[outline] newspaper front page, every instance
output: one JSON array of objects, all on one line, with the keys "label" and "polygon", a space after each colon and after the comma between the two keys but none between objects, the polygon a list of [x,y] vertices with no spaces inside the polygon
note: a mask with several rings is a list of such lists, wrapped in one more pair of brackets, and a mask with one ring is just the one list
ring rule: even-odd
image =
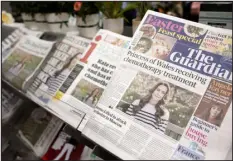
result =
[{"label": "newspaper front page", "polygon": [[1,117],[2,115],[1,120],[3,125],[9,121],[22,104],[23,102],[23,100],[11,90],[7,88],[3,87],[2,86],[1,95]]},{"label": "newspaper front page", "polygon": [[2,32],[5,36],[1,43],[2,47],[2,63],[7,56],[10,52],[14,46],[20,39],[22,36],[27,35],[32,35],[36,37],[40,37],[42,34],[42,32],[36,31],[31,31],[23,27],[21,27],[17,28],[3,25],[2,30]]},{"label": "newspaper front page", "polygon": [[28,147],[32,149],[35,154],[40,157],[42,157],[46,152],[56,136],[60,130],[64,122],[60,120],[60,119],[48,112],[44,109],[38,106],[32,111],[30,115],[27,119],[21,126],[18,132],[18,135],[23,142],[25,142]]},{"label": "newspaper front page", "polygon": [[[105,30],[100,30],[93,39],[88,48],[85,52],[83,56],[77,64],[73,70],[64,82],[56,93],[54,97],[54,101],[50,101],[48,106],[53,108],[56,112],[58,108],[55,103],[61,102],[66,104],[70,106],[63,106],[59,107],[59,111],[67,113],[76,113],[75,110],[80,110],[86,114],[92,113],[94,107],[97,103],[99,99],[107,85],[116,67],[124,53],[126,53],[128,47],[130,43],[130,38]],[[76,120],[78,119],[72,116],[71,120]]]},{"label": "newspaper front page", "polygon": [[[54,104],[51,103],[49,107],[49,102],[53,102],[53,98],[61,86],[66,81],[71,77],[76,77],[83,68],[81,61],[80,61],[84,55],[86,50],[90,43],[90,40],[77,36],[66,36],[61,40],[55,43],[54,47],[49,57],[47,57],[45,63],[40,66],[40,70],[37,76],[32,84],[29,89],[27,93],[28,96],[37,102],[38,102],[43,106],[51,109],[62,118],[72,125],[77,123],[81,121],[83,115],[84,114],[77,110],[76,109],[74,114],[70,113],[65,115],[64,111],[60,111],[60,106],[69,109],[66,103],[60,101],[60,104],[55,105],[55,109],[51,108]],[[77,112],[80,117],[77,117]],[[76,119],[71,119],[76,116]]]},{"label": "newspaper front page", "polygon": [[51,42],[45,41],[33,36],[29,35],[25,36],[24,35],[21,39],[11,51],[3,61],[2,66],[2,70],[3,78],[9,82],[14,86],[19,89],[26,91],[27,88],[30,83],[29,82],[37,71],[44,60],[51,50],[53,45],[53,43]]},{"label": "newspaper front page", "polygon": [[147,11],[133,38],[129,49],[122,59],[120,65],[117,69],[94,110],[93,116],[91,116],[84,129],[83,134],[122,159],[139,159],[143,160],[176,159],[200,160],[205,159],[224,159],[232,145],[232,60],[231,56],[232,48],[232,36],[230,30],[219,29],[158,13],[151,11]]}]

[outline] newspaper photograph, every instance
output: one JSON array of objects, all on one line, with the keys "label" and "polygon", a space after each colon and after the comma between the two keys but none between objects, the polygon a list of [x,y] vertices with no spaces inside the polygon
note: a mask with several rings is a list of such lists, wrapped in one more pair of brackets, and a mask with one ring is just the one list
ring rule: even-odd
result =
[{"label": "newspaper photograph", "polygon": [[232,35],[230,30],[220,29],[151,11],[147,12],[133,37],[128,51],[122,58],[119,66],[114,73],[110,82],[107,86],[94,109],[94,113],[90,118],[83,130],[83,134],[116,155],[122,159],[145,159],[154,160],[161,159],[165,160],[174,159],[186,159],[190,160],[213,159],[225,159],[228,152],[232,145],[231,129],[232,119],[231,111],[232,111],[231,89],[232,83],[232,59],[228,52],[231,51],[232,42],[221,38],[222,45],[225,49],[221,52],[210,49],[208,46],[202,45],[206,43],[210,33],[214,33],[219,39],[223,36],[229,39]]},{"label": "newspaper photograph", "polygon": [[[199,102],[201,95],[195,93],[182,88],[173,84],[147,74],[139,72],[134,79],[117,106],[117,108],[124,112],[130,116],[135,118],[135,122],[136,121],[149,129],[154,130],[172,137],[178,141],[183,132],[196,107]],[[177,135],[171,130],[172,126],[176,127],[178,133]]]},{"label": "newspaper photograph", "polygon": [[23,27],[12,27],[5,25],[3,25],[2,28],[2,33],[5,34],[5,37],[3,38],[1,43],[2,47],[2,62],[3,62],[12,49],[17,43],[20,39],[22,37],[25,35],[32,35],[36,37],[40,37],[42,34],[42,32],[36,31],[31,31]]},{"label": "newspaper photograph", "polygon": [[[46,62],[40,67],[40,71],[36,78],[29,89],[29,93],[33,94],[40,99],[43,103],[47,104],[55,94],[57,91],[65,81],[72,71],[76,66],[77,62],[81,59],[84,53],[84,52],[88,46],[90,41],[84,38],[79,37],[75,36],[66,36],[61,42],[57,42],[54,49],[50,55],[52,55],[45,60]],[[78,74],[77,72],[76,70],[76,74]]]},{"label": "newspaper photograph", "polygon": [[105,30],[100,30],[93,39],[88,48],[85,52],[76,70],[81,68],[80,65],[83,64],[83,68],[80,72],[76,77],[72,77],[73,79],[66,80],[61,87],[56,93],[55,98],[70,105],[70,106],[80,110],[87,114],[91,113],[98,102],[103,92],[111,78],[111,77],[123,55],[126,53],[130,43],[130,38]]},{"label": "newspaper photograph", "polygon": [[70,35],[72,36],[66,36],[60,41],[56,42],[49,56],[40,67],[40,69],[36,77],[32,83],[27,93],[30,98],[44,107],[50,110],[54,113],[72,126],[77,127],[84,115],[82,112],[71,107],[64,102],[57,100],[58,96],[56,93],[60,88],[64,90],[69,87],[71,82],[77,77],[83,68],[84,63],[80,61],[84,55],[84,53],[88,46],[90,42],[90,40],[80,37]]},{"label": "newspaper photograph", "polygon": [[53,44],[53,43],[47,41],[41,40],[39,38],[32,36],[24,36],[7,57],[2,64],[2,71],[4,79],[5,79],[11,83],[17,88],[25,90],[26,86],[26,84],[30,78],[31,78],[42,63],[52,48]]},{"label": "newspaper photograph", "polygon": [[18,136],[25,142],[28,147],[32,148],[32,149],[36,155],[40,157],[44,155],[44,154],[48,149],[53,140],[56,136],[60,130],[63,124],[63,121],[56,117],[51,114],[44,109],[40,107],[38,107],[33,110],[28,118],[21,126],[18,132]]},{"label": "newspaper photograph", "polygon": [[98,101],[103,91],[103,89],[91,83],[86,81],[87,80],[82,79],[77,85],[75,89],[72,94],[72,96],[74,96],[76,98],[89,106],[94,108]]},{"label": "newspaper photograph", "polygon": [[[229,125],[231,124],[232,120],[232,84],[227,83],[219,80],[212,79],[194,114],[189,124],[185,133],[182,138],[181,143],[180,141],[181,146],[184,146],[194,153],[198,154],[193,156],[202,156],[202,158],[213,158],[218,159],[225,158],[229,149],[231,148],[232,144],[231,139],[232,141],[232,136],[230,136],[232,129]],[[186,155],[182,151],[177,149],[178,155]]]},{"label": "newspaper photograph", "polygon": [[2,98],[1,105],[1,113],[2,115],[1,120],[3,125],[9,121],[14,115],[15,113],[20,107],[23,103],[23,100],[11,90],[7,88],[3,87],[2,86],[1,95],[1,100]]}]

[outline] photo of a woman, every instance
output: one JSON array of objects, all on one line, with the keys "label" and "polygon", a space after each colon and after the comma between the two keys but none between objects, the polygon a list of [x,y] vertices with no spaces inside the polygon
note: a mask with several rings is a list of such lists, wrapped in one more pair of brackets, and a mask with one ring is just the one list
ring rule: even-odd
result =
[{"label": "photo of a woman", "polygon": [[18,62],[13,66],[9,69],[7,73],[8,73],[7,76],[8,79],[11,80],[15,77],[17,77],[21,71],[25,68],[25,65],[27,61],[29,61],[31,60],[27,57],[29,56],[27,56],[22,59],[22,60]]},{"label": "photo of a woman", "polygon": [[169,84],[161,82],[156,85],[150,90],[148,95],[141,99],[134,100],[130,105],[128,104],[122,105],[122,108],[127,110],[122,110],[128,115],[132,116],[139,121],[142,122],[147,125],[154,128],[160,132],[165,133],[166,128],[169,118],[170,114],[168,110],[164,107],[165,101],[164,102],[165,97],[169,94],[169,90],[170,90]]},{"label": "photo of a woman", "polygon": [[[81,57],[82,53],[78,53],[71,57],[66,61],[61,69],[59,69],[56,71],[54,73],[51,77],[49,77],[45,83],[46,87],[46,90],[44,85],[43,85],[42,89],[47,91],[45,92],[50,96],[54,96],[54,95],[59,88],[65,80],[73,68],[76,64],[79,59],[80,61],[80,55]],[[42,95],[38,97],[44,102],[47,103],[49,100],[50,99],[46,96]],[[59,66],[59,63],[58,64]]]},{"label": "photo of a woman", "polygon": [[89,106],[91,107],[95,107],[95,106],[97,103],[99,98],[100,92],[101,91],[97,88],[96,88],[89,94],[85,96],[87,97],[84,97],[83,102]]},{"label": "photo of a woman", "polygon": [[47,80],[46,85],[48,86],[48,90],[47,91],[50,95],[54,95],[57,90],[64,81],[71,71],[77,62],[79,59],[80,61],[80,55],[82,55],[82,53],[78,53],[71,57],[64,63],[63,67],[55,72],[54,75]]},{"label": "photo of a woman", "polygon": [[217,126],[220,126],[223,119],[224,112],[222,108],[219,106],[215,104],[213,105],[211,105],[213,106],[204,112],[198,115],[197,116],[197,117],[206,121]]}]

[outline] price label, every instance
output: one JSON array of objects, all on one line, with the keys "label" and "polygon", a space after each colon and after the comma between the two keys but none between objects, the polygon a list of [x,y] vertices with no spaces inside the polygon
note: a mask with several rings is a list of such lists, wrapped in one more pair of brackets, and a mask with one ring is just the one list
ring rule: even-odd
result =
[{"label": "price label", "polygon": [[59,90],[53,98],[56,100],[56,99],[61,100],[62,96],[63,98],[64,93],[60,91]]}]

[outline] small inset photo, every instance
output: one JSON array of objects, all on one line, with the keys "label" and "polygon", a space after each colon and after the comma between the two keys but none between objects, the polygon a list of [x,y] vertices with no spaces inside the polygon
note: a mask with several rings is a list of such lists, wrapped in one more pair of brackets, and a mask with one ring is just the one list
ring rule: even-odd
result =
[{"label": "small inset photo", "polygon": [[152,52],[150,54],[152,55],[149,55],[163,60],[165,60],[167,58],[171,51],[177,40],[177,39],[174,38],[169,36],[158,33],[159,34],[156,34],[152,48]]},{"label": "small inset photo", "polygon": [[131,48],[133,49],[133,51],[144,54],[149,53],[151,48],[152,48],[153,42],[150,38],[146,37],[141,37],[139,41],[138,42],[135,47]]},{"label": "small inset photo", "polygon": [[104,89],[103,89],[88,81],[84,79],[81,79],[79,83],[78,83],[76,87],[73,91],[71,95],[73,96],[87,105],[94,108],[98,102],[102,94]]},{"label": "small inset photo", "polygon": [[228,110],[231,105],[232,99],[232,85],[224,82],[212,79],[200,103],[195,112],[194,116],[195,116],[209,123],[220,127]]},{"label": "small inset photo", "polygon": [[220,127],[223,120],[228,109],[228,108],[223,106],[219,103],[211,102],[213,103],[209,103],[202,101],[204,102],[201,102],[194,115],[195,116],[209,123]]},{"label": "small inset photo", "polygon": [[184,27],[184,31],[187,35],[191,37],[196,37],[194,38],[201,36],[205,34],[207,30],[199,27],[186,24]]},{"label": "small inset photo", "polygon": [[144,24],[140,29],[141,32],[143,32],[143,36],[145,36],[151,38],[156,34],[156,28],[152,25],[148,24]]}]

